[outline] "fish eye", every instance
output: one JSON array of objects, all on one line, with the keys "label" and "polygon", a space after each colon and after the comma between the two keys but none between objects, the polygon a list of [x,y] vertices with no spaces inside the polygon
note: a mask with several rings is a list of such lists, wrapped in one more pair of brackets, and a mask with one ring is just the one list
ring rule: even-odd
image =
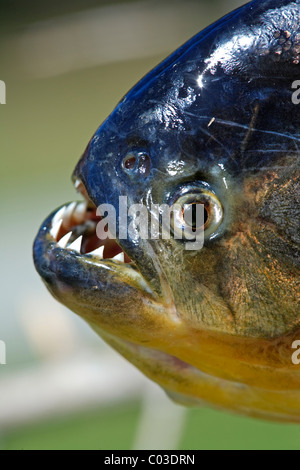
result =
[{"label": "fish eye", "polygon": [[149,155],[145,152],[136,151],[132,151],[127,153],[125,157],[123,158],[122,163],[122,168],[125,173],[129,176],[139,176],[145,178],[149,175],[151,168],[151,160]]},{"label": "fish eye", "polygon": [[174,201],[173,205],[176,209],[173,216],[173,230],[175,235],[179,235],[183,233],[187,233],[196,235],[200,231],[204,231],[205,239],[210,239],[217,231],[223,220],[224,214],[222,204],[215,194],[208,190],[204,189],[199,192],[191,193],[187,193],[181,196]]}]

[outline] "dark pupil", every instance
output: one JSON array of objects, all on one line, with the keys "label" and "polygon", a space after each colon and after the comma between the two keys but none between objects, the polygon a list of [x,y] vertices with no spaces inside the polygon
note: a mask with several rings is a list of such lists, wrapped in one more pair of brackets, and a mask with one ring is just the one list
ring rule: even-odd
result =
[{"label": "dark pupil", "polygon": [[197,218],[196,220],[197,212],[197,206],[196,204],[192,204],[191,209],[192,223],[191,227],[192,226],[193,231],[196,231],[197,227]]},{"label": "dark pupil", "polygon": [[132,156],[125,159],[124,166],[126,169],[130,170],[135,168],[136,161],[136,157],[134,156]]},{"label": "dark pupil", "polygon": [[[194,232],[200,227],[197,227],[197,203],[192,203],[185,211],[185,219],[192,229],[193,233]],[[204,225],[207,223],[208,219],[208,211],[206,207],[204,207]]]}]

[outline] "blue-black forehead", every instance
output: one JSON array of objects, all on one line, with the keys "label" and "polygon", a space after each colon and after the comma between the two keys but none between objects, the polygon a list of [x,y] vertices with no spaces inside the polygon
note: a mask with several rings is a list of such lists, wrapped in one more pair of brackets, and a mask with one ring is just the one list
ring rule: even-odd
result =
[{"label": "blue-black forehead", "polygon": [[[116,114],[119,128],[124,130],[128,144],[136,140],[146,145],[149,128],[140,124],[141,116],[148,110],[153,110],[153,122],[156,126],[156,138],[160,135],[166,146],[175,141],[181,148],[194,146],[198,148],[197,154],[198,158],[207,158],[206,150],[217,158],[222,151],[229,165],[240,168],[262,166],[288,152],[298,148],[299,138],[299,119],[297,107],[292,103],[291,79],[295,77],[300,68],[290,60],[289,55],[282,55],[278,63],[276,52],[280,39],[278,32],[283,34],[283,40],[295,40],[299,26],[299,2],[259,0],[251,3],[237,10],[197,35],[149,74],[129,92]],[[235,69],[224,63],[218,64],[213,74],[209,72],[203,75],[205,85],[201,93],[197,94],[197,80],[205,68],[206,60],[216,47],[220,47],[239,33],[246,36],[253,35],[255,46],[243,51],[233,51]],[[161,108],[173,105],[176,113],[175,121],[182,122],[182,126],[171,126],[155,118],[155,103],[160,104]],[[188,108],[170,98],[178,88],[177,96],[183,97],[187,90],[192,90],[197,96],[194,103]],[[213,126],[208,129],[211,118],[215,120]],[[265,48],[260,58],[261,47]]]},{"label": "blue-black forehead", "polygon": [[150,112],[157,106],[165,107],[164,98],[157,92],[153,98],[154,104],[150,104],[147,95],[136,100],[128,100],[126,104],[127,111],[122,110],[119,118],[117,113],[111,117],[119,134],[117,139],[112,142],[108,140],[108,146],[117,159],[133,148],[150,152],[154,166],[163,169],[169,157],[198,161],[199,165],[222,163],[232,173],[237,174],[249,169],[258,170],[272,164],[289,153],[299,153],[300,137],[300,117],[298,109],[292,102],[291,83],[274,86],[267,81],[263,82],[259,79],[253,79],[250,83],[237,77],[222,76],[217,80],[218,73],[202,92],[188,109],[183,108],[178,104],[173,123],[157,117],[154,111],[151,123],[142,123],[141,117],[149,108]]},{"label": "blue-black forehead", "polygon": [[[132,89],[96,134],[88,159],[114,165],[130,147],[145,147],[151,151],[155,166],[164,161],[156,150],[162,142],[162,149],[174,149],[174,154],[181,155],[192,154],[194,148],[194,158],[202,161],[223,159],[230,171],[239,172],[251,168],[258,169],[272,163],[286,153],[298,151],[300,122],[298,109],[292,102],[291,79],[299,69],[287,59],[276,65],[270,54],[259,57],[258,51],[251,48],[243,52],[237,51],[237,69],[229,71],[223,63],[218,64],[213,74],[209,72],[205,75],[206,85],[195,101],[188,109],[181,106],[179,101],[174,103],[177,122],[182,121],[182,125],[167,126],[165,122],[155,118],[155,111],[151,123],[142,123],[141,118],[147,111],[152,112],[158,102],[162,108],[170,105],[170,94],[191,87],[196,94],[197,78],[203,71],[207,59],[216,47],[220,46],[239,32],[243,34],[247,32],[256,38],[256,32],[265,45],[275,48],[278,37],[274,33],[274,23],[276,16],[284,34],[287,27],[294,28],[293,35],[299,26],[295,25],[295,12],[299,11],[300,0],[293,2],[281,0],[256,0],[232,13],[193,38],[151,72]],[[209,127],[210,120],[214,118],[214,123]],[[112,159],[107,155],[113,155]]]},{"label": "blue-black forehead", "polygon": [[[265,50],[269,47],[271,52],[276,50],[281,40],[273,36],[275,32],[293,31],[294,37],[300,30],[299,13],[300,0],[293,1],[289,0],[253,0],[222,18],[193,37],[149,73],[132,88],[125,98],[129,99],[144,93],[154,82],[158,80],[161,74],[165,75],[174,65],[194,61],[200,66],[218,44],[223,44],[237,34],[250,35],[261,40],[255,48],[251,48],[242,55],[237,49],[238,63],[241,58],[240,69],[246,77],[259,73],[268,77],[276,69],[282,72],[282,63],[276,65],[271,53],[271,59],[267,58],[264,52],[260,58],[261,44]],[[285,73],[289,74],[289,68],[294,74],[294,68],[288,63],[284,63]]]},{"label": "blue-black forehead", "polygon": [[[148,74],[127,94],[111,116],[110,125],[114,125],[121,138],[137,126],[141,129],[141,120],[147,111],[155,116],[155,111],[159,114],[160,109],[173,107],[179,123],[181,116],[188,121],[187,114],[209,115],[232,108],[235,104],[239,104],[239,117],[244,108],[251,107],[251,101],[265,99],[265,95],[281,94],[282,99],[286,99],[291,87],[292,81],[300,71],[300,66],[296,59],[300,59],[300,31],[299,10],[300,0],[294,2],[282,0],[255,0],[226,16],[194,37]],[[196,100],[190,107],[183,106],[182,101],[190,93],[194,93]],[[199,94],[199,78],[204,84],[203,92]],[[216,67],[208,66],[211,60],[216,60]],[[229,47],[230,53],[225,54]],[[219,51],[221,56],[219,61]]]}]

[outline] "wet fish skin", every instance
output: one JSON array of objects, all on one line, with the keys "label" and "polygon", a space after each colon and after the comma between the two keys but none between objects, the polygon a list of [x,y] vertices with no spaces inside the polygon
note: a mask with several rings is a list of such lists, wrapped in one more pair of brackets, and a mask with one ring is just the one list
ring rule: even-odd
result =
[{"label": "wet fish skin", "polygon": [[[140,81],[124,98],[92,138],[74,173],[74,180],[82,183],[89,198],[96,206],[107,202],[118,208],[119,196],[127,194],[129,205],[143,203],[150,209],[151,203],[170,204],[184,191],[191,192],[206,188],[219,199],[223,209],[223,222],[205,238],[205,247],[199,252],[188,252],[178,240],[118,240],[119,244],[135,263],[142,277],[135,276],[124,266],[119,267],[107,262],[92,263],[88,258],[59,250],[48,238],[52,215],[44,224],[35,244],[35,262],[50,291],[63,303],[87,320],[104,339],[151,378],[156,381],[177,401],[200,404],[203,400],[215,406],[270,419],[300,421],[300,371],[291,361],[293,340],[300,338],[299,278],[299,169],[300,113],[292,98],[292,84],[300,75],[300,1],[256,0],[228,15],[193,38]],[[145,172],[124,171],[124,159],[129,153],[138,159],[143,155],[150,157]]]}]

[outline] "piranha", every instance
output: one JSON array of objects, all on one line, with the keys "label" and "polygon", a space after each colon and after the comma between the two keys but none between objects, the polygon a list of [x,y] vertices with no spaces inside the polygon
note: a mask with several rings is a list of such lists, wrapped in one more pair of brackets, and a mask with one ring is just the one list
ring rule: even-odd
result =
[{"label": "piranha", "polygon": [[[34,244],[34,257],[36,268],[54,297],[89,323],[102,338],[162,388],[176,402],[193,406],[208,405],[257,417],[281,421],[300,422],[300,367],[292,359],[296,340],[300,340],[299,278],[300,209],[299,198],[300,109],[294,96],[300,76],[300,0],[255,0],[229,14],[191,39],[155,68],[132,88],[93,136],[73,175],[73,182],[85,201],[64,205],[50,215],[42,225]],[[128,207],[138,204],[145,206],[149,217],[153,206],[180,204],[183,213],[172,221],[172,233],[188,223],[183,216],[188,207],[198,204],[204,206],[203,249],[187,250],[185,240],[172,236],[168,239],[133,236],[99,239],[96,228],[105,215],[96,209],[105,203],[116,209],[116,234],[120,224],[119,197],[126,197]]]}]

